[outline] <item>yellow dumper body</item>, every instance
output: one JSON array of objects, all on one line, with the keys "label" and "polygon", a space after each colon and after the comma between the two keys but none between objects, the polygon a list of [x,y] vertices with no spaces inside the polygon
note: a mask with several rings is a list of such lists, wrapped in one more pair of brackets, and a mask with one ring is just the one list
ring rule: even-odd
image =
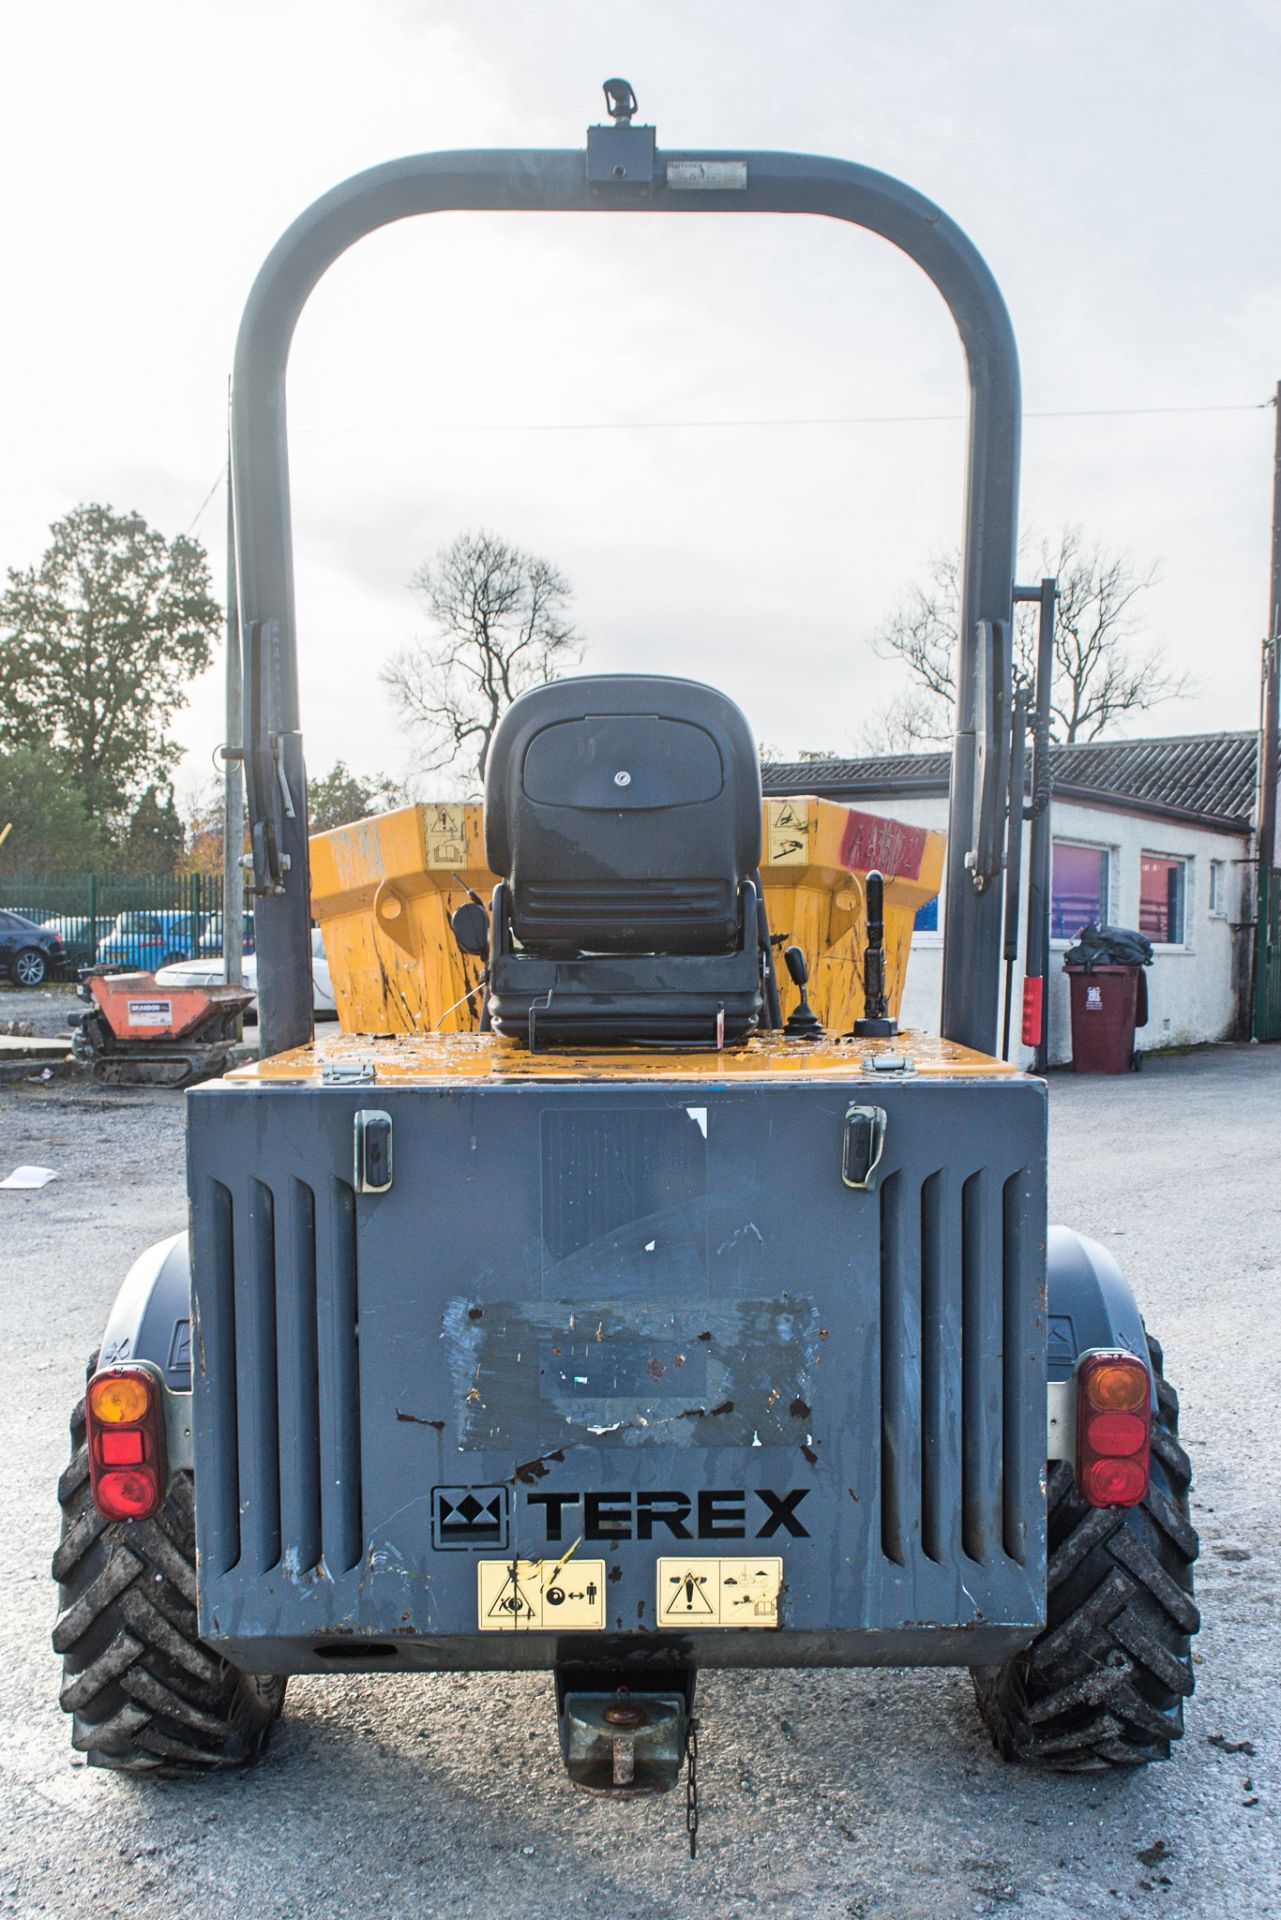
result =
[{"label": "yellow dumper body", "polygon": [[[478,803],[417,804],[313,837],[311,844],[312,907],[323,934],[342,1030],[361,1034],[404,1034],[474,1030],[479,1021],[481,962],[458,951],[448,918],[471,889],[487,902],[497,879],[485,864],[482,806]],[[865,941],[865,877],[874,868],[885,876],[885,956],[889,1011],[898,1017],[915,915],[941,888],[945,835],[810,796],[767,799],[763,804],[763,882],[769,925],[778,945],[798,944],[809,960],[811,1005],[829,1032],[847,1031],[863,1009],[861,958]],[[796,1005],[797,992],[780,963],[779,986],[784,1016]]]}]

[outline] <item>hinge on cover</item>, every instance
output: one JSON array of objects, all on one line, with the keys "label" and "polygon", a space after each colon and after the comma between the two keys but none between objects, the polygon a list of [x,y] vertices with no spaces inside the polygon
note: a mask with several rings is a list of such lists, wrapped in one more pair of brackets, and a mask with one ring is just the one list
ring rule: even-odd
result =
[{"label": "hinge on cover", "polygon": [[901,1053],[864,1054],[862,1061],[863,1071],[880,1074],[909,1074],[915,1071],[915,1061],[912,1055]]},{"label": "hinge on cover", "polygon": [[337,1086],[347,1086],[371,1084],[376,1081],[376,1066],[373,1061],[331,1061],[322,1063],[321,1078],[322,1085]]},{"label": "hinge on cover", "polygon": [[358,1193],[382,1193],[391,1189],[393,1173],[393,1124],[390,1114],[377,1110],[360,1110],[354,1116],[354,1185]]},{"label": "hinge on cover", "polygon": [[863,1191],[873,1190],[884,1151],[888,1124],[887,1112],[881,1107],[851,1105],[845,1115],[843,1133],[841,1166],[842,1180],[847,1187]]}]

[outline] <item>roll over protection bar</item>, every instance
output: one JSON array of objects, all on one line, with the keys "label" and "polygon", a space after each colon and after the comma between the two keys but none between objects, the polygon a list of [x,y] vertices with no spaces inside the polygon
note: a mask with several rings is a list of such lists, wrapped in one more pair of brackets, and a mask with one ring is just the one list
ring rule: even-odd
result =
[{"label": "roll over protection bar", "polygon": [[658,150],[653,130],[627,121],[589,129],[586,150],[468,150],[411,156],[360,173],[317,200],[281,237],[254,281],[240,326],[233,373],[231,458],[241,629],[247,643],[246,682],[252,693],[243,751],[249,775],[260,1033],[264,1057],[307,1042],[312,1035],[307,808],[300,722],[285,395],[287,361],[296,321],[322,274],[358,239],[394,221],[441,210],[819,214],[880,234],[918,263],[944,297],[962,340],[971,390],[946,893],[942,1034],[991,1053],[996,1043],[1001,948],[1000,819],[1006,801],[993,727],[1009,721],[1009,648],[992,641],[1011,627],[1020,434],[1019,369],[1013,332],[997,283],[969,239],[936,205],[898,180],[849,161],[783,152]]}]

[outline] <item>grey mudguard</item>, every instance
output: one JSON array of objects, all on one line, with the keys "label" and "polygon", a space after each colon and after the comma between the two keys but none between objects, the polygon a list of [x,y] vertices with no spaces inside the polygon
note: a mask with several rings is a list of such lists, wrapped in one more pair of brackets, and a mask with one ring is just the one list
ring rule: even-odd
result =
[{"label": "grey mudguard", "polygon": [[188,1236],[184,1231],[150,1247],[135,1261],[114,1301],[98,1354],[100,1366],[119,1365],[138,1360],[149,1361],[159,1368],[170,1392],[187,1393],[191,1386],[190,1254]]},{"label": "grey mudguard", "polygon": [[1069,1379],[1079,1355],[1092,1349],[1121,1348],[1148,1360],[1146,1337],[1136,1298],[1112,1256],[1104,1246],[1064,1226],[1050,1226],[1047,1238],[1048,1320],[1047,1371],[1050,1382]]}]

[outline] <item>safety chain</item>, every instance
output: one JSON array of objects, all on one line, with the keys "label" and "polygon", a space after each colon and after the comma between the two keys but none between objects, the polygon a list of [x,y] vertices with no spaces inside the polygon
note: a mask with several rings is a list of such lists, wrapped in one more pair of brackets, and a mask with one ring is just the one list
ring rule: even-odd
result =
[{"label": "safety chain", "polygon": [[691,1860],[696,1858],[699,1820],[697,1769],[698,1751],[697,1733],[699,1720],[691,1715],[688,1725],[687,1746],[686,1810],[685,1819]]}]

